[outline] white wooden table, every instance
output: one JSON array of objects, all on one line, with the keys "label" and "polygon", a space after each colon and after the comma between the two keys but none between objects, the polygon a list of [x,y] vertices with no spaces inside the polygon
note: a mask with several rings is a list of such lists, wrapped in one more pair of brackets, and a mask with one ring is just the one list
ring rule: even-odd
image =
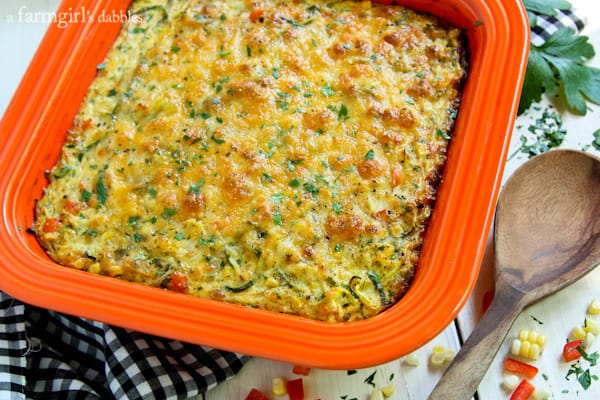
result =
[{"label": "white wooden table", "polygon": [[[433,347],[439,345],[458,350],[462,341],[467,338],[481,316],[484,296],[493,292],[493,250],[490,244],[484,258],[478,282],[470,299],[455,321],[433,340],[415,352],[421,363],[416,367],[405,364],[404,358],[381,365],[355,371],[336,371],[314,370],[304,379],[306,399],[339,400],[367,400],[373,389],[391,385],[396,389],[391,399],[425,399],[444,371],[428,362]],[[575,379],[565,380],[569,365],[561,361],[562,347],[571,329],[583,323],[589,301],[600,298],[600,268],[596,268],[593,272],[571,286],[526,309],[518,318],[479,388],[479,398],[483,400],[508,399],[510,395],[501,388],[502,362],[509,352],[510,344],[521,328],[540,331],[548,337],[545,351],[535,364],[541,371],[533,382],[537,387],[550,389],[553,399],[595,400],[600,398],[600,381],[594,382],[589,390],[584,391]],[[4,111],[47,27],[49,20],[45,15],[56,10],[61,0],[22,0],[18,1],[1,1],[0,6],[0,52],[2,59],[0,66],[0,115]],[[292,373],[292,366],[284,363],[261,359],[252,359],[237,376],[204,395],[205,400],[230,400],[243,399],[253,386],[269,393],[273,377],[297,378]],[[568,133],[563,147],[589,151],[600,155],[591,145],[594,130],[600,129],[600,107],[592,106],[585,118],[563,113],[564,125]],[[580,14],[589,18],[584,33],[589,36],[595,48],[600,52],[600,4],[590,0],[570,0]],[[511,154],[519,147],[519,138],[539,115],[533,112],[518,118],[513,135]],[[507,161],[504,180],[527,159],[522,153]],[[38,20],[27,20],[22,17],[25,12],[38,13]],[[600,339],[591,347],[591,351],[600,350]],[[600,55],[590,64],[600,68]],[[600,366],[592,367],[591,372],[600,375]],[[272,395],[272,399],[286,399],[287,395],[280,398]]]}]

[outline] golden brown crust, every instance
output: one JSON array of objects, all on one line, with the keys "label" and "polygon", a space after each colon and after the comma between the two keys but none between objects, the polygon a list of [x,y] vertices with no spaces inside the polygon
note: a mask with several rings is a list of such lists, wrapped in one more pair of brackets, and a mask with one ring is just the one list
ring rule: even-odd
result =
[{"label": "golden brown crust", "polygon": [[272,0],[184,1],[134,0],[130,11],[143,18],[128,21],[91,86],[70,131],[43,198],[37,203],[35,229],[40,242],[55,261],[72,267],[194,295],[333,322],[357,320],[375,315],[399,299],[407,290],[416,267],[423,236],[439,184],[465,70],[461,32],[433,18],[401,7],[350,1],[335,2]]}]

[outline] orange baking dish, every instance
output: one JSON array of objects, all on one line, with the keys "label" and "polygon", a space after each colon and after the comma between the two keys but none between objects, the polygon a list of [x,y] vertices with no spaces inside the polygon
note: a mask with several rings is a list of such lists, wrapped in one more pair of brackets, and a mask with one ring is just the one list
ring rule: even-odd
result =
[{"label": "orange baking dish", "polygon": [[[24,302],[153,334],[261,357],[315,367],[337,369],[366,367],[395,359],[423,345],[443,330],[455,317],[470,295],[478,274],[493,216],[525,71],[529,45],[529,26],[524,8],[518,0],[398,0],[400,4],[439,16],[466,30],[469,45],[470,69],[437,202],[426,236],[418,269],[410,290],[399,302],[376,317],[357,322],[333,324],[199,298],[84,272],[58,265],[49,258],[28,229],[33,223],[35,199],[40,197],[46,184],[44,172],[56,162],[67,132],[99,64],[119,32],[121,22],[92,22],[51,25],[0,125],[0,201],[3,216],[0,228],[0,289]],[[58,13],[84,10],[92,15],[126,15],[129,0],[64,0]]]}]

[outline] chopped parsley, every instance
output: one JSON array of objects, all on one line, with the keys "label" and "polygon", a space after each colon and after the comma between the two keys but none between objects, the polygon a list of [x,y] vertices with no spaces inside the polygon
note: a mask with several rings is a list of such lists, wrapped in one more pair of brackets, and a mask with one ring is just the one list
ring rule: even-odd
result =
[{"label": "chopped parsley", "polygon": [[374,159],[375,157],[375,151],[372,149],[369,149],[365,155],[365,159],[370,160]]},{"label": "chopped parsley", "polygon": [[321,93],[327,97],[330,97],[334,95],[335,93],[335,91],[334,91],[329,83],[326,83],[321,89]]},{"label": "chopped parsley", "polygon": [[567,132],[563,127],[563,121],[561,115],[547,108],[544,109],[541,117],[535,120],[533,124],[528,127],[528,132],[521,135],[520,139],[521,145],[510,158],[514,157],[519,152],[523,153],[531,157],[546,152],[553,148],[559,147],[563,142],[566,136]]},{"label": "chopped parsley", "polygon": [[105,173],[103,170],[99,175],[98,179],[96,183],[96,191],[97,199],[100,204],[104,204],[106,202],[108,195],[108,193],[104,183],[104,179]]}]

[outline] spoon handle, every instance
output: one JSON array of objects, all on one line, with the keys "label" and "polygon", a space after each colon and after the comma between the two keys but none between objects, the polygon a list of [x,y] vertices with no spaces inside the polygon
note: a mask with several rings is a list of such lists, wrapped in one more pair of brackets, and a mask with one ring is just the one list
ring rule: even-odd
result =
[{"label": "spoon handle", "polygon": [[515,319],[522,310],[521,301],[524,294],[511,287],[505,287],[496,290],[496,294],[489,308],[460,350],[428,398],[430,400],[465,399],[470,399],[476,391],[479,384],[489,367]]}]

